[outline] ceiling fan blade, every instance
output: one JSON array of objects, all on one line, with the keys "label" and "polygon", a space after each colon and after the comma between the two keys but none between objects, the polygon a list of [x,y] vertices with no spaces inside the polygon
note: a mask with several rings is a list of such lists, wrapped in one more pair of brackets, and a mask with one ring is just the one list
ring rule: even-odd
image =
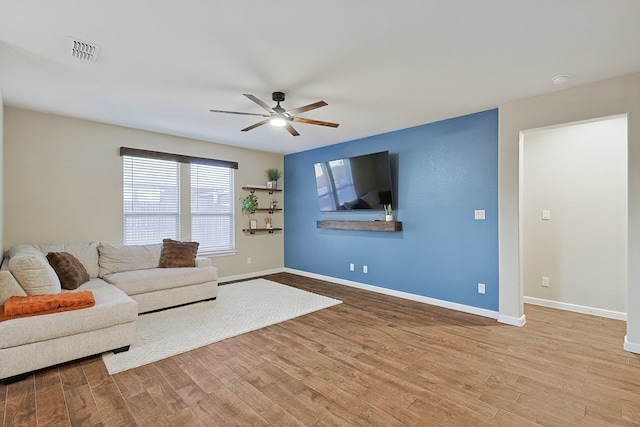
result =
[{"label": "ceiling fan blade", "polygon": [[308,111],[328,105],[325,101],[319,101],[308,105],[296,108],[287,111],[287,113],[292,114],[297,114]]},{"label": "ceiling fan blade", "polygon": [[269,122],[269,119],[267,119],[261,121],[241,130],[241,131],[246,132],[263,125]]},{"label": "ceiling fan blade", "polygon": [[271,113],[275,111],[265,103],[253,95],[249,94],[242,94],[246,97],[253,101],[264,109],[268,112]]},{"label": "ceiling fan blade", "polygon": [[339,124],[330,122],[322,121],[315,120],[298,117],[294,117],[292,120],[296,122],[318,125],[336,128],[340,125]]},{"label": "ceiling fan blade", "polygon": [[284,127],[291,133],[291,135],[295,136],[299,136],[299,133],[292,127],[290,123],[287,122]]},{"label": "ceiling fan blade", "polygon": [[265,114],[252,113],[240,112],[231,111],[217,110],[211,109],[210,112],[217,113],[222,113],[235,114],[244,115],[257,116],[266,117],[270,117],[269,115]]}]

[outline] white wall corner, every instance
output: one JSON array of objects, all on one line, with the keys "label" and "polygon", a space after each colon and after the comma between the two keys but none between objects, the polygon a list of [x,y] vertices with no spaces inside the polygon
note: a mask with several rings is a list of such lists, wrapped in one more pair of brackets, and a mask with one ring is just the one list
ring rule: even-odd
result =
[{"label": "white wall corner", "polygon": [[627,336],[628,335],[625,335],[624,342],[624,350],[628,351],[633,353],[640,354],[640,343],[632,343],[628,341]]},{"label": "white wall corner", "polygon": [[506,324],[513,326],[521,327],[525,325],[526,323],[526,317],[523,313],[523,315],[519,317],[515,317],[503,315],[499,315],[497,319],[499,321],[498,322]]}]

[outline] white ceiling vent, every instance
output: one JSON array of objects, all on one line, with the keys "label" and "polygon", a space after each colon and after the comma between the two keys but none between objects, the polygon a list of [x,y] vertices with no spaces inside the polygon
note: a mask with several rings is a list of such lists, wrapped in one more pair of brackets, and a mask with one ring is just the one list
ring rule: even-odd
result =
[{"label": "white ceiling vent", "polygon": [[71,56],[77,59],[84,61],[92,62],[96,62],[98,55],[100,51],[100,46],[71,37],[69,38],[70,46],[70,52]]}]

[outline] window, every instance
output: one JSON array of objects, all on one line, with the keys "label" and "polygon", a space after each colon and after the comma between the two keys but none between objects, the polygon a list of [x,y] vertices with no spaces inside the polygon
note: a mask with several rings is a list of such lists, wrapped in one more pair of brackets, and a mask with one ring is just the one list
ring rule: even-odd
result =
[{"label": "window", "polygon": [[141,244],[161,242],[163,238],[169,238],[178,239],[180,235],[180,187],[179,164],[176,162],[127,156],[123,156],[124,244]]},{"label": "window", "polygon": [[192,240],[200,243],[199,250],[203,252],[215,252],[231,250],[234,248],[234,221],[233,196],[232,192],[233,186],[233,169],[222,167],[198,164],[191,164],[191,232]]},{"label": "window", "polygon": [[[238,163],[141,150],[121,147],[120,152],[123,159],[124,244],[137,244],[160,243],[163,238],[182,239],[186,236],[190,236],[190,240],[200,242],[199,253],[210,253],[230,251],[235,249],[234,231],[233,176]],[[189,167],[180,168],[180,163],[188,163]],[[180,187],[181,180],[191,185]],[[189,194],[180,195],[180,188]],[[186,205],[190,198],[191,211]],[[185,201],[183,207],[181,200]]]}]

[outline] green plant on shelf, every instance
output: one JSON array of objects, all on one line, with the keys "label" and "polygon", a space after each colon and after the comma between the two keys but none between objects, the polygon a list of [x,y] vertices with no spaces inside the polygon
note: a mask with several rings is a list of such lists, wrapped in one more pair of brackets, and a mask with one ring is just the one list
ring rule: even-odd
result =
[{"label": "green plant on shelf", "polygon": [[282,173],[279,169],[275,168],[268,168],[265,172],[268,179],[268,181],[278,181],[282,175]]},{"label": "green plant on shelf", "polygon": [[251,215],[251,214],[255,213],[258,207],[258,198],[253,192],[248,195],[240,198],[242,210],[243,213]]}]

